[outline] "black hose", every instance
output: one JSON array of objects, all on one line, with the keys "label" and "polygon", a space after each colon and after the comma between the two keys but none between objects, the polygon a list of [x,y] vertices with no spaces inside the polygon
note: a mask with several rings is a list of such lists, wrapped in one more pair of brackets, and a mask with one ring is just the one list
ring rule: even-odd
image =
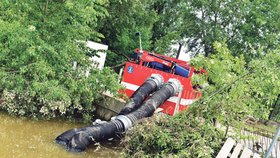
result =
[{"label": "black hose", "polygon": [[72,137],[67,146],[67,149],[70,151],[79,152],[83,151],[89,146],[91,142],[96,142],[114,137],[116,133],[121,132],[124,130],[121,121],[117,120],[112,120],[114,121],[107,122],[93,126],[87,127],[86,126],[87,130],[81,131],[77,133]]},{"label": "black hose", "polygon": [[[130,100],[120,112],[119,115],[123,115],[127,114],[136,109],[139,107],[147,96],[152,93],[160,87],[163,83],[163,79],[161,75],[157,74],[152,74],[134,93],[130,99]],[[73,137],[75,135],[78,133],[81,133],[91,127],[87,127],[78,129],[77,128],[69,130],[63,133],[56,138],[56,142],[61,145],[66,146],[70,143],[69,142]]]},{"label": "black hose", "polygon": [[82,131],[86,130],[86,126],[85,128],[75,128],[67,131],[58,136],[55,140],[57,143],[66,147],[67,147],[67,144],[68,146],[70,140],[72,139],[74,135]]},{"label": "black hose", "polygon": [[127,115],[127,117],[131,119],[133,123],[138,120],[142,119],[143,118],[152,116],[155,110],[169,98],[173,96],[175,91],[173,86],[169,84],[165,84],[162,88],[154,93],[151,98],[150,98],[143,103],[140,108],[134,111]]},{"label": "black hose", "polygon": [[124,115],[128,114],[133,111],[135,110],[141,105],[145,98],[147,98],[149,95],[155,91],[162,85],[163,81],[163,80],[162,76],[158,75],[159,74],[154,74],[146,80],[133,94],[130,98],[130,99],[121,110],[119,113],[119,115]]},{"label": "black hose", "polygon": [[133,123],[145,117],[148,117],[152,115],[158,106],[159,106],[163,103],[169,98],[174,95],[179,91],[180,85],[179,80],[173,80],[165,84],[164,84],[162,88],[154,93],[151,97],[144,102],[139,108],[127,115],[118,115],[114,120],[93,126],[85,127],[80,129],[75,129],[67,131],[62,134],[55,139],[60,144],[66,144],[68,150],[78,152],[84,151],[88,146],[92,142],[98,141],[110,138],[121,132],[125,132],[128,128],[132,127]]}]

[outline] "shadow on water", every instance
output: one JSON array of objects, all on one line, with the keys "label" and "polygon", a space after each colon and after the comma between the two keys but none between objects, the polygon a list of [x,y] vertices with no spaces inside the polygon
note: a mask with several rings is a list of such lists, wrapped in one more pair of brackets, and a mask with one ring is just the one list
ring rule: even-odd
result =
[{"label": "shadow on water", "polygon": [[120,157],[120,149],[117,147],[118,143],[114,141],[100,143],[100,145],[91,145],[86,152],[78,153],[72,153],[67,151],[62,147],[55,143],[54,139],[60,134],[65,131],[73,128],[85,126],[84,124],[71,123],[59,120],[43,121],[37,121],[24,118],[20,118],[7,115],[6,113],[0,112],[0,157],[7,158],[34,158],[32,157],[41,158],[89,158],[96,157],[113,158]]}]

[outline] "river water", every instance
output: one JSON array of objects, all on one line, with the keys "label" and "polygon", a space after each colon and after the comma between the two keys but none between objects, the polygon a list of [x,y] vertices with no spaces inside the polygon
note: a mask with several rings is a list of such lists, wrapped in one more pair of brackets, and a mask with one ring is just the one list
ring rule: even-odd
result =
[{"label": "river water", "polygon": [[86,126],[81,124],[80,124],[54,120],[50,121],[38,121],[32,120],[25,118],[21,118],[10,116],[0,111],[0,158],[90,158],[94,158],[98,157],[103,158],[115,158],[120,157],[120,150],[107,144],[108,145],[102,145],[97,147],[92,145],[86,152],[78,153],[72,153],[67,151],[61,146],[55,143],[54,139],[60,134],[69,129],[77,127]]}]

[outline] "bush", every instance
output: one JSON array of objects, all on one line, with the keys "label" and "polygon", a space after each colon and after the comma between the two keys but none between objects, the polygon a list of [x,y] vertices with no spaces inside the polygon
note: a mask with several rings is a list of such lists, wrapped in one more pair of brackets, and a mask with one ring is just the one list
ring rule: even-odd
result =
[{"label": "bush", "polygon": [[251,116],[258,118],[267,119],[272,109],[276,107],[277,99],[279,95],[280,81],[280,72],[279,74],[280,58],[279,51],[277,50],[266,52],[259,50],[255,53],[262,54],[259,58],[251,60],[252,61],[246,63],[244,58],[242,55],[238,57],[233,55],[224,43],[215,42],[214,46],[217,51],[217,53],[208,57],[200,56],[191,61],[197,67],[203,67],[207,69],[208,75],[207,80],[197,75],[193,80],[198,81],[205,85],[202,102],[206,104],[206,108],[204,116],[208,115],[209,119],[216,118],[218,121],[227,125],[238,126],[246,117]]},{"label": "bush", "polygon": [[[92,117],[95,110],[94,104],[100,101],[103,97],[102,93],[108,90],[116,95],[120,87],[118,82],[116,81],[117,75],[111,70],[107,68],[101,71],[97,70],[92,71],[89,77],[82,76],[78,74],[74,75],[75,74],[69,75],[60,81],[56,80],[49,80],[40,82],[34,81],[29,85],[21,90],[18,90],[11,85],[17,86],[17,80],[11,80],[12,77],[8,74],[7,76],[1,75],[0,76],[1,77],[6,79],[0,83],[0,87],[6,87],[3,89],[1,89],[1,100],[4,101],[0,104],[0,108],[5,110],[12,114],[23,116],[27,116],[37,118],[43,117],[47,119],[56,117],[61,116],[72,118],[76,116],[83,116],[84,121],[89,121]],[[6,88],[10,86],[10,89]]]},{"label": "bush", "polygon": [[126,157],[184,157],[197,158],[202,157],[204,158],[209,157],[213,157],[220,148],[223,136],[223,133],[211,124],[204,122],[204,120],[197,117],[192,111],[193,110],[189,110],[172,117],[168,117],[164,115],[156,115],[152,118],[145,119],[130,130],[128,132],[123,142],[125,146],[124,152]]},{"label": "bush", "polygon": [[[59,116],[68,116],[81,115],[85,118],[90,119],[95,108],[92,104],[102,98],[102,92],[109,91],[116,95],[119,87],[117,80],[117,75],[111,70],[107,68],[101,71],[92,69],[89,77],[85,77],[84,73],[90,66],[89,54],[94,56],[95,52],[90,51],[84,47],[83,43],[77,41],[98,40],[103,36],[94,30],[97,26],[98,20],[108,15],[105,7],[108,1],[28,1],[24,0],[19,2],[0,1],[0,53],[0,94],[1,100],[0,108],[5,110],[12,114],[23,116],[52,118]],[[78,67],[74,71],[73,66],[74,61],[78,62]]]}]

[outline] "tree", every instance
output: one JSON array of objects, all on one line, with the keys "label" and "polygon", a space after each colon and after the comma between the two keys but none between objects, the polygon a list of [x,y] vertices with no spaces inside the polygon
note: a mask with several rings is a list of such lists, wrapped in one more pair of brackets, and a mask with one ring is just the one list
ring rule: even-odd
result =
[{"label": "tree", "polygon": [[259,56],[259,54],[254,54],[254,50],[261,48],[267,51],[275,49],[279,43],[280,29],[279,21],[280,15],[278,7],[280,5],[279,1],[275,0],[263,1],[259,0],[255,1],[238,1],[220,0],[216,1],[210,0],[188,1],[188,2],[177,0],[168,1],[162,0],[157,0],[149,6],[156,12],[158,17],[153,26],[152,39],[153,49],[168,52],[168,46],[174,43],[179,43],[180,46],[186,45],[189,50],[195,54],[203,54],[207,56],[215,51],[212,44],[216,41],[226,41],[226,43],[234,55],[238,55],[242,52],[246,52],[243,56],[248,60]]},{"label": "tree", "polygon": [[[182,37],[182,34],[178,28],[181,24],[182,20],[180,14],[181,14],[180,10],[183,10],[183,5],[182,4],[180,0],[175,0],[167,1],[161,0],[157,0],[152,4],[151,4],[150,8],[156,12],[157,16],[157,21],[153,24],[152,35],[152,49],[155,50],[160,53],[170,53],[170,45],[179,42],[179,44]],[[188,12],[188,8],[184,8],[186,10],[183,12]]]},{"label": "tree", "polygon": [[[253,116],[257,118],[268,119],[271,110],[278,99],[280,84],[279,80],[277,80],[280,76],[279,72],[280,58],[279,50],[270,51],[258,59],[255,59],[248,63],[245,62],[245,58],[242,55],[238,57],[234,57],[228,48],[226,48],[225,44],[215,43],[214,46],[218,53],[210,55],[208,58],[200,56],[192,61],[195,66],[202,67],[207,67],[208,74],[208,83],[205,87],[204,96],[200,103],[203,103],[205,107],[202,113],[209,118],[208,120],[218,119],[218,121],[228,126],[230,125],[236,127],[248,116]],[[194,80],[194,82],[203,80],[198,76]]]},{"label": "tree", "polygon": [[[79,1],[63,0],[59,1],[41,0],[39,1],[0,1],[0,57],[0,75],[1,79],[0,84],[0,93],[5,102],[1,104],[1,108],[6,110],[11,113],[20,115],[36,117],[46,116],[48,118],[55,117],[61,115],[77,113],[83,113],[84,116],[88,116],[94,109],[92,102],[100,99],[103,91],[109,90],[116,93],[118,85],[114,75],[108,68],[103,71],[92,70],[90,77],[86,77],[82,74],[89,66],[87,51],[81,42],[89,39],[98,40],[103,36],[95,30],[97,26],[99,19],[108,15],[105,7],[108,1]],[[73,60],[79,62],[79,68],[75,70],[72,67]]]},{"label": "tree", "polygon": [[[239,55],[243,52],[245,59],[249,61],[253,58],[257,58],[261,54],[255,54],[257,49],[262,49],[266,52],[275,49],[279,43],[280,29],[279,20],[280,14],[278,10],[280,3],[276,0],[272,0],[264,1],[260,0],[254,1],[241,1],[217,0],[219,1],[208,0],[190,1],[186,2],[181,0],[173,0],[169,1],[163,0],[157,0],[153,1],[149,0],[141,1],[112,0],[107,7],[110,16],[104,19],[98,30],[106,37],[102,41],[109,45],[109,49],[113,50],[119,54],[124,54],[128,57],[132,50],[139,46],[137,37],[134,36],[134,33],[140,31],[142,34],[143,48],[152,51],[156,51],[159,53],[169,53],[173,51],[170,46],[177,43],[180,47],[187,46],[188,50],[194,54],[203,54],[207,56],[212,53],[216,53],[212,46],[215,41],[225,41],[231,51],[235,55]],[[126,59],[114,53],[108,53],[108,65],[112,66],[123,62]]]},{"label": "tree", "polygon": [[[135,48],[139,47],[138,37],[134,36],[136,32],[141,32],[142,44],[144,49],[149,49],[151,45],[150,39],[152,35],[152,31],[151,30],[154,22],[156,18],[156,14],[153,10],[149,10],[149,4],[152,0],[146,0],[142,1],[138,0],[133,1],[119,0],[112,0],[108,6],[106,7],[110,15],[102,21],[102,24],[99,30],[105,37],[102,41],[107,44],[112,52],[108,52],[107,60],[105,64],[109,66],[114,66],[124,61],[125,58],[119,55],[118,54],[124,54],[129,57],[132,52]],[[118,53],[117,55],[114,52]]]}]

